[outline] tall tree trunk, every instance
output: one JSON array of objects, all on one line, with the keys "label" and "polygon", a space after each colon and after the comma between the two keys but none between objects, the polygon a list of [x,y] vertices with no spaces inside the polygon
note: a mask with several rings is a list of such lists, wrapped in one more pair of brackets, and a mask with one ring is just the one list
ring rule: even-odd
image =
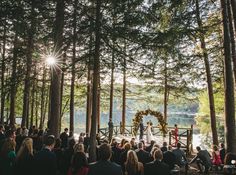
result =
[{"label": "tall tree trunk", "polygon": [[6,47],[6,30],[7,28],[6,21],[5,21],[3,33],[3,39],[2,54],[1,71],[1,115],[0,113],[1,117],[0,122],[2,125],[4,122],[4,117],[5,101],[5,75],[4,77],[5,73],[6,65],[5,66]]},{"label": "tall tree trunk", "polygon": [[100,102],[101,93],[101,89],[100,76],[100,68],[99,66],[99,71],[98,78],[99,76],[98,81],[99,81],[98,84],[98,89],[97,102],[98,100],[97,105],[97,132],[99,132],[100,128],[100,108],[101,102],[100,104],[101,100]]},{"label": "tall tree trunk", "polygon": [[46,108],[45,103],[45,92],[46,76],[46,69],[44,65],[43,72],[42,84],[41,93],[41,101],[40,116],[40,120],[39,129],[43,129],[43,118],[45,118],[44,113],[44,108]]},{"label": "tall tree trunk", "polygon": [[35,80],[35,125],[37,129],[38,127],[38,112],[39,108],[38,95],[38,87],[37,89],[38,85],[38,80],[36,75]]},{"label": "tall tree trunk", "polygon": [[122,98],[122,134],[126,133],[125,132],[125,126],[126,122],[125,124],[126,112],[126,58],[124,55],[124,60],[123,75],[123,91],[122,95],[123,93]]},{"label": "tall tree trunk", "polygon": [[32,128],[34,119],[34,115],[35,103],[35,72],[34,74],[32,83],[33,87],[32,85],[31,98],[31,108],[30,123],[30,128]]},{"label": "tall tree trunk", "polygon": [[95,32],[95,46],[94,59],[94,63],[93,70],[94,68],[93,79],[93,92],[92,111],[92,118],[90,138],[90,149],[89,153],[90,157],[90,161],[92,162],[96,161],[96,135],[97,119],[98,113],[97,115],[98,102],[97,98],[98,92],[99,76],[100,52],[100,25],[101,27],[100,20],[100,16],[101,0],[96,0],[96,13]]},{"label": "tall tree trunk", "polygon": [[213,144],[218,145],[218,137],[216,125],[216,118],[215,109],[214,98],[212,82],[211,76],[211,72],[209,62],[208,55],[206,47],[205,38],[203,31],[203,27],[201,18],[200,17],[199,3],[198,0],[196,0],[196,13],[197,21],[200,32],[200,36],[201,48],[203,52],[203,56],[204,60],[206,73],[208,90],[209,106],[210,110],[211,126],[213,142]]},{"label": "tall tree trunk", "polygon": [[223,22],[224,42],[223,44],[224,48],[224,75],[225,81],[224,85],[225,91],[225,135],[227,148],[227,152],[230,152],[235,153],[236,151],[235,127],[235,111],[234,90],[234,84],[232,68],[231,51],[230,37],[229,24],[228,17],[227,4],[225,0],[221,0],[221,6]]},{"label": "tall tree trunk", "polygon": [[21,127],[27,126],[26,125],[26,119],[28,118],[29,108],[30,87],[30,77],[32,62],[32,56],[34,45],[34,41],[35,25],[35,15],[36,17],[35,8],[35,1],[33,0],[31,0],[31,22],[30,27],[28,31],[28,37],[27,54],[27,62],[26,60],[27,67],[25,79],[24,84],[24,90],[23,105],[23,109]]},{"label": "tall tree trunk", "polygon": [[[49,129],[49,133],[55,135],[58,139],[60,130],[59,128],[61,113],[61,109],[60,111],[61,103],[60,105],[61,99],[61,73],[60,66],[58,65],[52,69],[52,73],[51,96],[50,103],[51,101],[50,108],[50,114]],[[56,12],[55,31],[54,42],[55,46],[54,46],[56,51],[60,56],[61,54],[61,50],[63,43],[63,38],[64,18],[64,11],[65,7],[64,0],[57,0],[56,7]]]},{"label": "tall tree trunk", "polygon": [[[13,54],[12,71],[11,77],[10,96],[10,113],[9,115],[10,125],[14,125],[15,123],[15,105],[16,93],[17,89],[16,84],[17,79],[16,78],[17,60],[18,48],[18,31],[16,27],[16,32],[14,38]],[[16,25],[18,25],[17,23]]]},{"label": "tall tree trunk", "polygon": [[76,28],[77,22],[76,24],[77,16],[77,8],[78,0],[75,0],[74,3],[73,21],[73,48],[72,65],[72,71],[71,84],[70,101],[70,131],[74,133],[74,93],[75,77],[75,68],[76,52],[76,43],[77,39],[76,35],[77,36],[76,32],[77,32]]},{"label": "tall tree trunk", "polygon": [[90,63],[89,62],[88,68],[87,83],[87,100],[86,115],[86,133],[90,133],[91,125],[92,105],[92,91],[91,93],[92,87],[92,79],[91,75],[92,76]]},{"label": "tall tree trunk", "polygon": [[231,0],[231,7],[233,14],[233,18],[235,31],[236,33],[236,0]]},{"label": "tall tree trunk", "polygon": [[[43,129],[44,125],[46,116],[47,109],[50,109],[48,108],[47,108],[50,101],[50,97],[49,99],[50,93],[50,87],[48,87],[47,91],[46,100],[43,113],[42,127]],[[49,114],[49,111],[48,112]]]},{"label": "tall tree trunk", "polygon": [[168,87],[167,72],[167,61],[165,58],[165,71],[164,69],[165,73],[164,71],[165,75],[164,90],[164,119],[166,123],[167,121],[167,113],[168,99]]},{"label": "tall tree trunk", "polygon": [[[110,103],[109,118],[109,122],[112,122],[113,110],[113,99],[114,83],[114,56],[115,58],[114,51],[114,39],[113,41],[113,45],[112,56],[111,71],[111,80],[110,84],[111,82],[110,87],[111,85],[110,90]],[[109,124],[109,141],[111,141],[113,133],[113,131],[112,124]]]},{"label": "tall tree trunk", "polygon": [[62,66],[63,64],[62,69],[61,80],[60,95],[60,111],[59,126],[59,134],[61,131],[61,124],[64,112],[63,114],[63,111],[64,107],[65,109],[65,105],[63,108],[63,100],[64,86],[65,72],[64,74],[65,70],[65,67],[67,55],[66,54],[66,50],[64,50],[63,57],[63,61]]},{"label": "tall tree trunk", "polygon": [[[236,58],[235,45],[235,41],[234,37],[235,37],[234,35],[233,22],[231,10],[231,8],[229,8],[233,5],[230,5],[230,0],[227,0],[228,6],[226,7],[228,7],[227,11],[228,9],[229,25],[230,34],[231,44],[232,60],[233,64],[234,80],[236,83]],[[233,7],[232,8],[233,10]]]}]

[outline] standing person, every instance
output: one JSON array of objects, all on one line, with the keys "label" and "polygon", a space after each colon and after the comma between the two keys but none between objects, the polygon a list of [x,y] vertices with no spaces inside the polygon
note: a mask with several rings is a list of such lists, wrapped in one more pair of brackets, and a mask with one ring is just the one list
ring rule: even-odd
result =
[{"label": "standing person", "polygon": [[147,126],[145,130],[147,134],[146,139],[147,143],[150,144],[151,142],[152,139],[153,141],[152,129],[152,125],[151,127],[150,122],[147,122]]},{"label": "standing person", "polygon": [[178,140],[179,142],[178,137],[178,127],[176,123],[174,126],[175,127],[173,131],[174,136],[175,140],[175,142],[174,146],[177,146]]},{"label": "standing person", "polygon": [[170,175],[170,169],[168,165],[163,162],[162,163],[163,156],[162,151],[159,149],[155,151],[153,156],[154,160],[154,161],[151,162],[146,164],[144,170],[144,175],[158,175],[156,174],[165,175]]},{"label": "standing person", "polygon": [[109,132],[109,136],[108,140],[111,141],[113,136],[113,130],[114,126],[111,118],[110,117],[108,124]]},{"label": "standing person", "polygon": [[127,157],[127,161],[125,163],[125,171],[126,173],[124,174],[129,175],[143,175],[144,173],[143,163],[139,162],[136,154],[135,151],[131,150],[129,151],[128,152]]},{"label": "standing person", "polygon": [[52,135],[48,135],[46,139],[44,145],[45,143],[45,147],[39,152],[35,155],[35,159],[34,164],[35,162],[35,168],[34,166],[35,171],[34,175],[57,175],[57,161],[55,153],[52,152],[53,149],[55,145],[55,137]]},{"label": "standing person", "polygon": [[66,149],[68,145],[68,128],[65,128],[63,133],[61,133],[60,137],[61,141],[61,145],[62,149]]},{"label": "standing person", "polygon": [[33,165],[33,140],[30,138],[25,138],[22,143],[20,147],[18,152],[17,153],[15,167],[15,171],[14,169],[15,174],[30,175],[34,174]]},{"label": "standing person", "polygon": [[5,139],[4,126],[0,124],[0,142]]},{"label": "standing person", "polygon": [[71,166],[68,171],[67,175],[87,175],[88,173],[88,163],[87,158],[84,152],[76,152],[73,157],[72,159]]},{"label": "standing person", "polygon": [[225,155],[226,152],[225,149],[224,143],[221,143],[220,146],[220,155],[222,163],[224,163]]},{"label": "standing person", "polygon": [[1,147],[0,158],[0,174],[3,175],[13,175],[13,167],[15,160],[16,156],[15,151],[16,143],[13,139],[9,138],[7,138],[3,144],[2,149]]},{"label": "standing person", "polygon": [[139,140],[142,140],[143,139],[144,131],[143,119],[141,119],[140,122],[139,127],[140,133]]},{"label": "standing person", "polygon": [[102,144],[99,148],[98,153],[99,151],[100,159],[100,160],[96,162],[90,164],[89,166],[89,170],[88,175],[122,175],[122,171],[121,166],[117,164],[110,161],[110,159],[112,155],[111,146],[108,144]]}]

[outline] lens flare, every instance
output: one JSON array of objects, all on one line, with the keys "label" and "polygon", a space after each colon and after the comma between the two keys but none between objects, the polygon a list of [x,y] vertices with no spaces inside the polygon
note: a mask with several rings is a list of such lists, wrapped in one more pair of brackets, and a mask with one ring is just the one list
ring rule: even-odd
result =
[{"label": "lens flare", "polygon": [[50,55],[46,57],[46,63],[50,66],[57,64],[56,63],[56,58],[53,56]]}]

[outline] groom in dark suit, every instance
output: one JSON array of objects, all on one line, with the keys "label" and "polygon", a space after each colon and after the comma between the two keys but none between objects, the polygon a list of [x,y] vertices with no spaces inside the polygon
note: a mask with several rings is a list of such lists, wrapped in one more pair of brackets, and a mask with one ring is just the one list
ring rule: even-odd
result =
[{"label": "groom in dark suit", "polygon": [[142,140],[143,138],[144,133],[144,129],[143,120],[141,118],[139,126],[140,132],[139,140]]}]

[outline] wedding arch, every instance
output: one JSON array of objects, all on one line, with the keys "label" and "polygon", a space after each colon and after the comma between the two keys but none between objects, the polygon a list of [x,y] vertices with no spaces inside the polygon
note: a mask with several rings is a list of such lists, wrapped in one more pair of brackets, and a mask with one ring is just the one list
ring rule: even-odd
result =
[{"label": "wedding arch", "polygon": [[143,116],[151,115],[155,117],[158,120],[159,124],[159,126],[158,124],[160,130],[164,137],[166,135],[168,131],[167,127],[167,123],[166,123],[162,114],[163,113],[161,113],[157,111],[153,111],[149,109],[146,110],[142,111],[138,111],[135,115],[135,116],[133,120],[133,125],[134,127],[133,132],[134,136],[136,136],[139,128],[140,121],[142,120]]}]

